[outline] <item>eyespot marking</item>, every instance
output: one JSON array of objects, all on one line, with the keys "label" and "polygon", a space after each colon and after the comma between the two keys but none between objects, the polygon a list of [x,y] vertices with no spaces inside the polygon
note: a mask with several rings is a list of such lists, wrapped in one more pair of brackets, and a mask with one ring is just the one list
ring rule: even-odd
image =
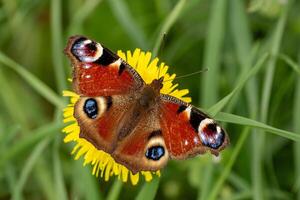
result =
[{"label": "eyespot marking", "polygon": [[101,45],[100,44],[88,39],[81,37],[75,41],[71,49],[72,54],[80,61],[90,63],[95,61],[100,58],[103,52],[103,49]]},{"label": "eyespot marking", "polygon": [[224,132],[219,125],[218,125],[211,119],[207,118],[201,122],[199,126],[198,133],[202,143],[206,146],[207,146],[214,149],[218,149],[223,143],[225,138],[225,134]]},{"label": "eyespot marking", "polygon": [[86,100],[84,104],[84,107],[83,108],[85,113],[89,118],[94,119],[97,117],[98,113],[98,108],[97,101],[95,99],[91,98],[90,98]]},{"label": "eyespot marking", "polygon": [[153,146],[149,148],[148,148],[145,154],[145,156],[149,159],[156,161],[157,161],[162,157],[164,156],[165,152],[164,147],[160,146]]},{"label": "eyespot marking", "polygon": [[111,96],[107,96],[105,97],[99,96],[101,97],[89,98],[84,97],[81,105],[83,106],[83,111],[87,117],[91,119],[95,119],[103,115],[103,113],[107,112],[110,108],[112,105],[113,101]]},{"label": "eyespot marking", "polygon": [[[148,141],[146,146],[144,150],[144,155],[142,159],[142,162],[146,163],[149,166],[151,166],[151,168],[155,168],[164,166],[167,162],[169,158],[169,154],[164,141],[164,138],[163,138],[160,130],[154,130],[148,137]],[[151,136],[152,134],[152,138]]]}]

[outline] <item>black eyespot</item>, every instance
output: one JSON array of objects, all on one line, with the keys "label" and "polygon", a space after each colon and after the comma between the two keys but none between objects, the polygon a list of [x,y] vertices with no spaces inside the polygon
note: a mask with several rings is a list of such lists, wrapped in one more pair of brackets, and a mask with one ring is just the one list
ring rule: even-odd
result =
[{"label": "black eyespot", "polygon": [[165,152],[164,147],[160,146],[153,146],[148,149],[147,150],[145,154],[145,156],[149,159],[157,161],[158,160],[163,156],[164,156]]},{"label": "black eyespot", "polygon": [[89,118],[94,119],[97,117],[98,111],[97,101],[95,99],[89,98],[91,99],[87,99],[84,104],[84,108],[83,106],[84,111]]},{"label": "black eyespot", "polygon": [[97,47],[95,42],[90,42],[92,43],[88,43],[86,46],[86,48],[90,51],[97,51]]}]

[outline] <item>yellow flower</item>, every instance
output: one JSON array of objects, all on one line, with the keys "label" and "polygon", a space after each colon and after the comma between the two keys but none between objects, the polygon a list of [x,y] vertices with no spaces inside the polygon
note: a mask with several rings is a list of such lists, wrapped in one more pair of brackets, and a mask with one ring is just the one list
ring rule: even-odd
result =
[{"label": "yellow flower", "polygon": [[[63,113],[64,119],[64,123],[69,123],[62,131],[66,133],[64,140],[65,143],[75,141],[76,144],[72,151],[75,156],[75,160],[79,159],[82,156],[84,156],[84,161],[83,165],[91,164],[93,166],[92,173],[93,175],[102,177],[107,182],[111,176],[116,176],[125,183],[130,179],[130,180],[133,185],[137,184],[141,175],[142,175],[147,182],[151,181],[154,175],[160,176],[160,171],[153,172],[147,171],[142,171],[134,174],[124,166],[118,163],[107,153],[97,149],[85,139],[79,137],[80,128],[76,120],[73,115],[74,111],[74,106],[79,98],[79,95],[70,91],[63,91],[63,96],[67,96],[70,97],[70,102],[64,110]],[[164,76],[164,80],[168,80],[163,83],[163,87],[160,92],[164,94],[168,94],[176,97],[184,101],[188,102],[192,101],[190,97],[183,97],[189,92],[187,89],[181,90],[176,89],[178,85],[172,83],[176,76],[175,74],[169,75],[167,72],[168,66],[163,63],[158,64],[159,60],[158,58],[151,59],[151,52],[144,52],[139,49],[136,49],[133,54],[128,50],[126,55],[123,51],[118,51],[119,56],[137,70],[143,79],[147,84],[151,83],[154,79]]]}]

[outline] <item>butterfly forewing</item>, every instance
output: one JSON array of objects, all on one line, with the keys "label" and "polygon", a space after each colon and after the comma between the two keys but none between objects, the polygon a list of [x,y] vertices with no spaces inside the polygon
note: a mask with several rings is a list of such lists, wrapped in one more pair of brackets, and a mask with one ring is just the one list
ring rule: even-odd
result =
[{"label": "butterfly forewing", "polygon": [[72,61],[73,69],[73,87],[76,93],[86,96],[108,96],[122,94],[127,94],[131,90],[136,90],[142,87],[144,83],[138,73],[118,56],[100,44],[82,36],[75,36],[70,38],[67,47],[65,48],[65,52]]}]

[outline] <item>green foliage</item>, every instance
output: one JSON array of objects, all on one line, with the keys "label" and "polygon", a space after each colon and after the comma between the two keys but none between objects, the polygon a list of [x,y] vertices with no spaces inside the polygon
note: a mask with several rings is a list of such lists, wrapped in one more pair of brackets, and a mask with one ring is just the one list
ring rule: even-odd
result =
[{"label": "green foliage", "polygon": [[[124,0],[52,0],[48,1],[26,0],[2,0],[0,4],[0,135],[0,199],[180,199],[300,199],[300,51],[299,46],[300,2],[291,0],[277,1],[203,0],[128,1]],[[204,108],[209,113],[224,124],[231,140],[231,145],[216,159],[208,154],[184,161],[171,161],[162,172],[162,177],[149,183],[140,182],[138,186],[122,183],[117,179],[107,182],[92,176],[90,167],[82,167],[82,160],[74,161],[70,153],[71,145],[63,144],[61,111],[66,101],[61,95],[63,89],[69,89],[67,78],[71,76],[70,64],[62,53],[69,35],[82,34],[93,38],[115,51],[139,48],[151,51],[170,66],[170,72],[182,76],[208,67],[208,72],[177,80],[180,84],[180,88],[189,88],[194,104]]]}]

